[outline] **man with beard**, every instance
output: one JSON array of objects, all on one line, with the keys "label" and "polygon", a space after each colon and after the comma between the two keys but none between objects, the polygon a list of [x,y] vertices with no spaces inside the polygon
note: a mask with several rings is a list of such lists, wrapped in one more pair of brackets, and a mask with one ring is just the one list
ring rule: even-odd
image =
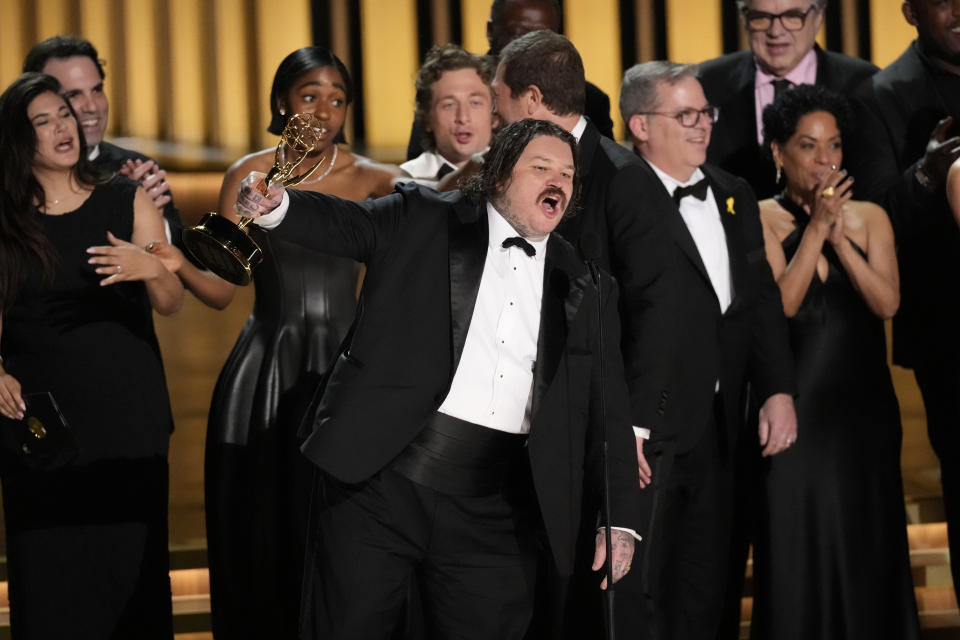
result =
[{"label": "man with beard", "polygon": [[[531,618],[539,561],[551,564],[555,573],[570,574],[583,499],[598,491],[603,446],[601,394],[605,396],[613,519],[616,524],[637,530],[637,467],[622,372],[614,281],[604,274],[596,285],[571,246],[552,231],[577,200],[579,178],[573,137],[551,123],[526,120],[507,126],[493,141],[484,169],[463,193],[442,194],[411,184],[386,197],[358,203],[311,192],[284,191],[277,185],[263,197],[254,187],[264,176],[252,173],[241,190],[238,206],[273,234],[311,248],[365,262],[367,271],[354,324],[327,378],[303,452],[317,467],[301,629],[302,638],[389,638],[411,580],[418,575],[432,637],[522,639]],[[630,568],[636,533],[614,528],[613,579],[620,579]],[[595,567],[603,565],[605,536],[596,533]]]}]

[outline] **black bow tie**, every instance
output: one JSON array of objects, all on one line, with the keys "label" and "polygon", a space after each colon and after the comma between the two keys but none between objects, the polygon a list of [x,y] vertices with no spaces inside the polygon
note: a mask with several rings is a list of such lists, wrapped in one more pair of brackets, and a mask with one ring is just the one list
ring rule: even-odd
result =
[{"label": "black bow tie", "polygon": [[687,196],[692,196],[702,201],[706,199],[707,191],[709,184],[709,180],[705,178],[694,184],[687,186],[681,186],[676,189],[673,194],[673,199],[678,206],[683,198]]},{"label": "black bow tie", "polygon": [[518,236],[505,239],[502,243],[502,248],[507,249],[513,246],[521,248],[525,252],[528,257],[533,257],[536,253],[536,249],[525,239]]},{"label": "black bow tie", "polygon": [[447,175],[455,170],[455,167],[445,163],[441,167],[438,171],[436,175],[436,180],[439,181]]}]

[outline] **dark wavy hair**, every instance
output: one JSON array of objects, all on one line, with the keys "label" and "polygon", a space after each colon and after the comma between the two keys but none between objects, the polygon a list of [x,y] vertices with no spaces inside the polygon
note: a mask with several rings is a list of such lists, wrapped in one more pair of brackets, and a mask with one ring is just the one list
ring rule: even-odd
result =
[{"label": "dark wavy hair", "polygon": [[[299,77],[315,68],[334,67],[342,77],[346,90],[346,101],[348,106],[352,101],[352,86],[350,74],[343,62],[327,48],[316,46],[307,46],[294,51],[285,57],[276,70],[273,81],[270,97],[271,121],[267,129],[273,135],[281,135],[288,119],[292,114],[288,113],[281,115],[279,109],[279,101],[285,98]],[[338,143],[346,143],[342,127],[333,142]]]},{"label": "dark wavy hair", "polygon": [[[42,73],[28,72],[20,76],[0,96],[0,160],[0,311],[10,307],[26,274],[39,265],[46,277],[52,277],[56,254],[42,227],[40,205],[45,202],[45,191],[32,173],[37,144],[35,129],[27,115],[28,106],[38,96],[49,91],[60,95],[61,87],[56,78]],[[81,152],[78,164],[74,168],[76,178],[84,185],[92,186],[100,180],[86,154]],[[77,121],[78,148],[82,150],[86,147],[82,129]],[[63,100],[76,122],[76,115],[68,101]]]},{"label": "dark wavy hair", "polygon": [[762,116],[765,153],[772,155],[771,143],[776,142],[782,147],[795,134],[799,121],[805,116],[814,112],[825,112],[831,114],[835,119],[844,141],[851,132],[852,122],[851,109],[846,99],[840,94],[819,85],[798,85],[780,93],[773,102],[764,109]]},{"label": "dark wavy hair", "polygon": [[577,151],[577,141],[572,135],[552,122],[527,118],[509,124],[493,137],[481,171],[464,182],[461,186],[461,190],[472,202],[479,203],[492,200],[507,189],[512,179],[513,170],[518,160],[529,143],[539,136],[550,136],[558,138],[570,147],[574,163],[573,191],[567,209],[564,213],[565,218],[575,215],[579,206],[581,187],[580,168]]},{"label": "dark wavy hair", "polygon": [[[435,138],[433,133],[427,131],[428,119],[434,100],[432,85],[440,79],[445,72],[463,69],[474,69],[481,79],[489,88],[492,82],[496,66],[495,59],[491,56],[480,56],[472,54],[453,44],[435,45],[429,50],[415,80],[415,121],[421,125],[424,132],[421,142],[423,149],[435,149]],[[491,92],[491,106],[493,103],[493,96]]]}]

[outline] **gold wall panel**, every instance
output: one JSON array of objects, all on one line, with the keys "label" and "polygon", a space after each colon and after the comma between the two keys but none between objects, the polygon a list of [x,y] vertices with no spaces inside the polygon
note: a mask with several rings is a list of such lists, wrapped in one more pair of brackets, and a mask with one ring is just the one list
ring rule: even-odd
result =
[{"label": "gold wall panel", "polygon": [[489,49],[489,44],[486,35],[486,27],[490,14],[491,0],[461,0],[462,36],[462,45],[467,50],[479,54],[485,54]]},{"label": "gold wall panel", "polygon": [[170,133],[179,142],[202,144],[206,137],[204,112],[212,95],[207,93],[203,75],[209,58],[205,47],[209,33],[206,17],[206,3],[199,3],[194,0],[169,0],[170,31],[169,36],[170,73],[171,86],[177,89],[170,92]]},{"label": "gold wall panel", "polygon": [[871,59],[875,64],[882,68],[894,61],[906,48],[912,40],[916,38],[916,29],[907,23],[901,11],[901,2],[892,2],[888,0],[870,0]]},{"label": "gold wall panel", "polygon": [[[113,78],[112,82],[121,84],[123,90],[119,93],[126,106],[126,121],[123,127],[123,135],[152,139],[159,136],[160,117],[158,106],[159,95],[156,68],[158,62],[155,57],[158,44],[157,11],[157,0],[123,0],[123,27],[122,54],[126,67],[125,78]],[[177,91],[177,87],[170,87],[169,91]]]},{"label": "gold wall panel", "polygon": [[24,54],[33,43],[32,35],[27,32],[28,11],[32,12],[29,5],[23,2],[12,0],[0,0],[0,48],[0,83],[4,89],[21,74]]},{"label": "gold wall panel", "polygon": [[[273,77],[280,62],[292,51],[312,44],[312,37],[310,27],[310,0],[255,0],[256,11],[254,19],[256,60],[259,71],[256,75],[256,84],[253,88],[255,99],[260,111],[253,114],[258,117],[259,145],[263,147],[276,145],[276,137],[266,131],[266,127],[269,123],[269,95]],[[226,64],[222,70],[232,74],[244,71]]]},{"label": "gold wall panel", "polygon": [[249,43],[243,35],[250,18],[238,5],[237,0],[213,0],[214,23],[212,36],[215,42],[215,79],[209,84],[215,89],[217,100],[211,107],[215,110],[211,143],[233,151],[230,155],[239,157],[248,151],[253,144],[254,138],[251,132],[265,129],[268,122],[254,122],[252,116],[253,108],[257,103],[259,96],[253,89],[258,83],[247,63]]},{"label": "gold wall panel", "polygon": [[622,70],[620,44],[620,26],[619,3],[615,0],[592,0],[588,2],[566,2],[564,6],[564,22],[566,34],[580,53],[584,64],[586,77],[601,89],[611,98],[611,116],[614,122],[614,135],[619,139],[623,137],[623,124],[617,115],[618,111],[617,106],[622,78]]},{"label": "gold wall panel", "polygon": [[414,0],[361,0],[361,28],[363,47],[363,83],[365,110],[366,143],[372,154],[386,154],[394,159],[404,155],[409,138],[414,109],[414,80],[419,67],[417,47],[416,4]]},{"label": "gold wall panel", "polygon": [[733,0],[667,0],[666,7],[667,37],[667,53],[670,60],[682,63],[697,63],[721,55],[723,51],[722,38],[721,6],[720,2]]},{"label": "gold wall panel", "polygon": [[35,11],[36,31],[36,42],[59,34],[70,33],[76,29],[74,8],[72,0],[42,0],[42,2],[32,3]]}]

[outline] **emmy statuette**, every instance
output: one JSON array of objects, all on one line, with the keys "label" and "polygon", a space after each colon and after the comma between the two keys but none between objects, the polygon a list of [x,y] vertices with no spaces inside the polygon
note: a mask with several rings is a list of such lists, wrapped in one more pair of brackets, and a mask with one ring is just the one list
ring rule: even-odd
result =
[{"label": "emmy statuette", "polygon": [[[254,219],[240,215],[240,222],[236,224],[212,211],[203,216],[198,224],[183,230],[183,243],[201,264],[226,281],[243,286],[251,281],[252,271],[262,260],[262,250],[243,229]],[[294,114],[289,118],[276,149],[274,165],[264,180],[257,187],[265,196],[269,185],[279,183],[285,186],[293,186],[308,178],[326,159],[324,155],[304,170],[298,172],[308,155],[319,146],[319,139],[326,131],[313,114]]]}]

